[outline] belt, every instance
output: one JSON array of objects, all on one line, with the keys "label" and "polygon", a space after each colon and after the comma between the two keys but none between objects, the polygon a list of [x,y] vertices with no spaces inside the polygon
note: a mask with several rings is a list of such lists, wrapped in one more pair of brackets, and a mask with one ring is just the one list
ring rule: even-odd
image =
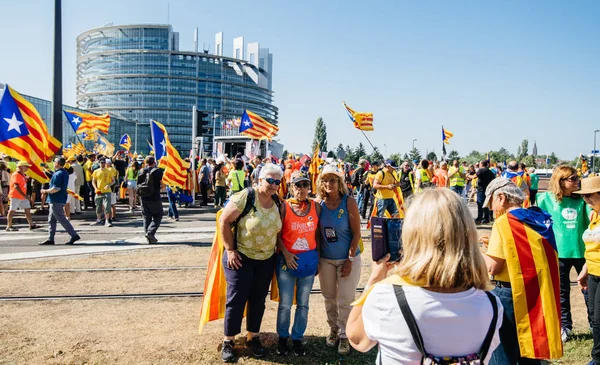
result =
[{"label": "belt", "polygon": [[496,286],[500,288],[511,288],[511,284],[510,282],[500,281],[496,281]]}]

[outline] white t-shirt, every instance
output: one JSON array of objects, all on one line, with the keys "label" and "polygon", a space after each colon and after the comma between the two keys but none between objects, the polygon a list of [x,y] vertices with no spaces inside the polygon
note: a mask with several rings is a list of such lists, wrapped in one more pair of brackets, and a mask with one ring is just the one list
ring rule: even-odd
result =
[{"label": "white t-shirt", "polygon": [[[413,286],[403,286],[407,300],[422,335],[426,351],[433,356],[461,356],[479,353],[493,316],[493,309],[485,292],[473,288],[459,293],[437,293]],[[373,287],[364,304],[362,312],[365,331],[369,338],[380,343],[377,364],[397,364],[401,365],[420,364],[422,356],[415,344],[399,307],[392,284],[380,283]],[[496,329],[485,362],[487,364],[492,353],[500,342],[498,331],[502,323],[503,308],[497,297],[498,319]]]}]

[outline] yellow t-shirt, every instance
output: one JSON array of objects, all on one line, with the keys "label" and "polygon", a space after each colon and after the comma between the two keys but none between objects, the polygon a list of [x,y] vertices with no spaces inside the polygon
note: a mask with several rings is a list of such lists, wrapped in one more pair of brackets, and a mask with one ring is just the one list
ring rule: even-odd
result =
[{"label": "yellow t-shirt", "polygon": [[118,180],[119,175],[118,170],[117,170],[113,167],[107,167],[106,170],[109,170],[112,174],[115,180]]},{"label": "yellow t-shirt", "polygon": [[93,172],[92,177],[93,181],[95,181],[96,186],[100,191],[102,193],[111,193],[111,186],[114,180],[114,173],[106,168],[100,168]]},{"label": "yellow t-shirt", "polygon": [[588,229],[584,232],[582,237],[586,247],[585,256],[589,274],[596,276],[600,276],[600,216],[594,212],[591,219]]},{"label": "yellow t-shirt", "polygon": [[[274,202],[270,209],[263,208],[260,204],[255,190],[255,205],[256,211],[252,210],[238,222],[238,231],[237,250],[249,258],[257,260],[265,260],[271,257],[274,253],[277,240],[277,234],[281,230],[282,224],[277,206]],[[236,205],[238,211],[242,213],[246,204],[248,194],[248,190],[244,189],[230,197],[230,202]]]},{"label": "yellow t-shirt", "polygon": [[84,171],[85,173],[85,177],[86,181],[91,181],[92,179],[92,170],[91,172],[92,164],[93,164],[91,160],[88,160],[83,166]]},{"label": "yellow t-shirt", "polygon": [[[493,225],[490,237],[486,255],[501,259],[506,260],[506,256],[505,247],[503,243],[498,229],[496,224]],[[495,275],[494,274],[494,279],[499,281],[510,282],[510,277],[508,271],[508,267],[505,261],[501,272]],[[507,215],[503,215],[495,219],[497,223],[507,219]]]},{"label": "yellow t-shirt", "polygon": [[[378,180],[380,185],[389,185],[394,184],[399,182],[399,179],[395,175],[395,171],[387,171],[381,170],[375,176],[374,180]],[[393,190],[383,189],[378,189],[375,195],[376,199],[393,199],[394,195],[395,195]]]}]

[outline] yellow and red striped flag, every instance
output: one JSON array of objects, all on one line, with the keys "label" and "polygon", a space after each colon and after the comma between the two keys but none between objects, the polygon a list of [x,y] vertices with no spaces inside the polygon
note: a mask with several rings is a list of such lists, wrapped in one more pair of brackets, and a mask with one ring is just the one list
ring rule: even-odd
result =
[{"label": "yellow and red striped flag", "polygon": [[313,194],[317,194],[317,184],[319,173],[319,168],[322,163],[320,156],[320,146],[317,144],[316,148],[313,155],[311,162],[309,166],[309,172],[311,179],[311,191]]},{"label": "yellow and red striped flag", "polygon": [[449,144],[450,139],[455,135],[451,132],[447,130],[442,126],[442,139],[445,144]]},{"label": "yellow and red striped flag", "polygon": [[177,149],[170,142],[167,131],[164,125],[151,119],[150,127],[151,125],[152,145],[154,147],[155,157],[158,162],[159,160],[159,166],[165,168],[163,175],[163,184],[173,187],[177,187],[184,190],[187,178],[187,171],[190,166],[190,163],[182,159]]},{"label": "yellow and red striped flag", "polygon": [[560,285],[557,248],[551,222],[550,215],[535,207],[527,209],[521,208],[512,210],[496,219],[491,235],[490,240],[499,239],[503,242],[506,258],[506,263],[511,283],[517,333],[521,356],[534,359],[557,359],[563,356],[563,345],[561,337]]},{"label": "yellow and red striped flag", "polygon": [[84,133],[88,134],[92,134],[97,131],[103,132],[107,135],[110,127],[110,116],[107,114],[100,115],[88,114],[80,112],[70,111],[63,111],[73,129],[77,134]]},{"label": "yellow and red striped flag", "polygon": [[78,194],[69,189],[67,189],[67,193],[77,199],[81,201],[85,200],[82,198],[84,197],[82,197]]},{"label": "yellow and red striped flag", "polygon": [[345,102],[342,102],[347,112],[350,119],[354,124],[354,127],[360,130],[367,131],[374,131],[373,121],[374,121],[373,117],[373,113],[359,112],[355,112],[354,110],[347,106]]},{"label": "yellow and red striped flag", "polygon": [[279,129],[277,126],[272,124],[268,122],[263,118],[258,115],[247,110],[243,112],[239,129],[239,133],[250,137],[254,139],[268,139],[269,141],[278,133]]}]

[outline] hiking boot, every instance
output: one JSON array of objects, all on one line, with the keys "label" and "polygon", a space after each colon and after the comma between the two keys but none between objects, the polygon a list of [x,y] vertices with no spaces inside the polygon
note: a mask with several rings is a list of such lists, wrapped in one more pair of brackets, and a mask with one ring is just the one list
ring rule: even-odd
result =
[{"label": "hiking boot", "polygon": [[303,344],[301,340],[294,340],[293,342],[294,354],[295,356],[300,357],[305,356],[305,350]]},{"label": "hiking boot", "polygon": [[259,336],[254,336],[251,340],[247,341],[246,346],[252,351],[252,355],[256,358],[261,358],[265,356],[266,352],[265,348],[262,345],[260,341]]},{"label": "hiking boot", "polygon": [[229,340],[224,340],[223,343],[221,353],[221,358],[223,362],[234,362],[236,359],[234,349],[234,342]]},{"label": "hiking boot", "polygon": [[288,343],[288,339],[287,337],[285,338],[279,337],[277,350],[277,354],[280,355],[284,356],[288,354],[289,351],[287,343]]},{"label": "hiking boot", "polygon": [[340,338],[339,341],[338,350],[338,354],[341,355],[348,355],[350,351],[350,347],[349,342],[347,338]]},{"label": "hiking boot", "polygon": [[335,347],[337,343],[338,339],[338,334],[336,330],[331,329],[330,333],[329,334],[326,338],[326,345],[329,347]]},{"label": "hiking boot", "polygon": [[564,343],[570,340],[572,336],[572,330],[566,329],[568,328],[565,328],[561,329],[561,338],[563,343]]}]

